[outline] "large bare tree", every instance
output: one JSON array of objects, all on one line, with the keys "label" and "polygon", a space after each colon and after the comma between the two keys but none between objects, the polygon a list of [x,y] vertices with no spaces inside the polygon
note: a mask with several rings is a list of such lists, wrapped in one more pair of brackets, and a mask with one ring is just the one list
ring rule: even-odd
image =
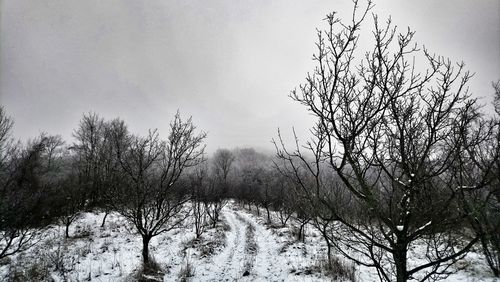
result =
[{"label": "large bare tree", "polygon": [[[278,155],[284,160],[286,175],[293,177],[308,198],[319,201],[323,217],[341,224],[325,230],[331,243],[344,255],[360,264],[376,268],[381,280],[392,281],[425,280],[445,275],[453,263],[464,255],[479,237],[457,239],[466,211],[459,205],[457,188],[459,183],[454,163],[465,149],[455,134],[477,121],[478,106],[468,93],[467,84],[471,76],[462,63],[455,64],[441,56],[434,55],[424,48],[420,50],[413,40],[415,33],[409,29],[399,34],[389,18],[383,25],[374,14],[373,47],[364,53],[359,52],[360,29],[372,6],[371,1],[362,9],[354,0],[354,10],[350,21],[344,22],[334,13],[327,15],[327,28],[318,31],[317,50],[313,58],[317,65],[297,91],[292,91],[291,98],[304,106],[316,119],[312,139],[303,146],[297,144],[294,150],[288,150],[282,141],[278,143]],[[331,201],[331,195],[339,194],[354,207],[359,207],[360,212],[355,212]],[[408,258],[419,254],[413,251],[419,244],[424,246],[424,253],[417,264],[409,263]],[[330,181],[323,181],[332,172],[335,177]],[[349,194],[337,193],[340,188]],[[478,185],[484,182],[477,178]],[[304,181],[308,177],[314,181]]]}]

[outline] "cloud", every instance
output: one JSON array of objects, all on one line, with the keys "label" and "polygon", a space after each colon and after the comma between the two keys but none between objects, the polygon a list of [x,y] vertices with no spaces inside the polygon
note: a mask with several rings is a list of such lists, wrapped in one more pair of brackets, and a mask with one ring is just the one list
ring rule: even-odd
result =
[{"label": "cloud", "polygon": [[[69,139],[83,112],[94,111],[107,118],[119,116],[125,119],[133,131],[144,132],[149,128],[158,128],[166,134],[168,123],[178,108],[185,115],[192,115],[199,127],[209,132],[209,149],[247,145],[266,147],[279,126],[288,131],[293,124],[304,136],[312,120],[303,109],[289,100],[288,93],[301,82],[313,66],[311,57],[314,50],[315,28],[323,24],[322,20],[327,12],[337,10],[348,17],[351,1],[231,1],[227,0],[209,1],[136,1],[18,0],[1,2],[0,42],[0,101],[16,119],[15,135],[25,138],[34,136],[41,130],[62,134]],[[400,26],[411,25],[417,32],[417,40],[454,60],[464,59],[477,74],[470,88],[476,93],[487,93],[490,88],[489,81],[500,78],[499,5],[497,1],[484,1],[481,6],[468,1],[438,2],[429,0],[402,4],[398,1],[379,2],[374,11],[383,14],[393,14],[394,22]],[[373,24],[367,23],[362,27],[370,28]]]}]

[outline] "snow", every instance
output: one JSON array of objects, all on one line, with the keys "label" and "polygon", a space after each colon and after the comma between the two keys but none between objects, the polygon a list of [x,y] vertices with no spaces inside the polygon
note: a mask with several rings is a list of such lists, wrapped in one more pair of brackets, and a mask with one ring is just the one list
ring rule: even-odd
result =
[{"label": "snow", "polygon": [[431,224],[433,222],[431,221],[428,222],[422,226],[420,227],[416,230],[417,232],[421,231]]},{"label": "snow", "polygon": [[243,273],[245,258],[245,246],[244,241],[246,229],[244,224],[237,219],[234,212],[231,212],[225,209],[222,214],[224,218],[227,222],[231,230],[226,234],[226,245],[220,254],[216,255],[213,259],[197,265],[196,268],[196,277],[208,281],[233,281],[236,279],[240,278]]},{"label": "snow", "polygon": [[[282,227],[268,224],[263,216],[258,216],[243,209],[233,202],[222,209],[221,220],[216,229],[210,228],[197,241],[189,221],[182,227],[162,234],[152,239],[150,249],[153,256],[165,273],[159,276],[150,276],[151,280],[176,281],[185,278],[190,281],[332,281],[321,269],[318,263],[325,260],[326,248],[321,236],[311,225],[307,225],[305,230],[306,236],[305,242],[297,241],[294,237],[295,226]],[[100,224],[104,214],[87,212],[83,214],[72,226],[70,230],[71,239],[64,239],[64,228],[60,226],[51,226],[37,245],[25,252],[11,257],[10,262],[0,264],[0,281],[7,280],[8,273],[14,271],[26,273],[33,269],[37,269],[55,281],[128,281],[135,280],[141,267],[141,238],[127,222],[124,218],[115,213],[110,214],[105,227],[101,229]],[[500,281],[492,277],[485,262],[479,251],[475,250],[458,263],[460,270],[448,277],[446,281]],[[378,281],[375,269],[360,266],[355,266],[357,281]],[[65,273],[55,269],[54,262],[59,257]],[[417,254],[422,251],[422,246],[416,246],[411,250]],[[410,263],[417,263],[417,256],[410,258]],[[334,254],[338,258],[350,264],[348,260]],[[279,222],[277,218],[271,218],[275,225]],[[402,231],[402,226],[397,226],[398,230]]]}]

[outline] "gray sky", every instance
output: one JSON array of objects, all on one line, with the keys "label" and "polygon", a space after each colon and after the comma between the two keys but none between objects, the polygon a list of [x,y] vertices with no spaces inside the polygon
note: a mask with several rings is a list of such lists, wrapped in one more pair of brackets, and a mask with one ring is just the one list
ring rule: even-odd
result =
[{"label": "gray sky", "polygon": [[[219,0],[215,1],[199,0],[188,1],[176,0],[121,1],[85,0],[0,0],[0,102],[15,120],[15,136],[24,139],[35,136],[42,131],[62,135],[68,141],[83,112],[94,111],[105,118],[122,117],[133,132],[144,133],[149,128],[157,128],[166,136],[169,122],[178,108],[185,117],[192,115],[199,128],[208,132],[207,144],[210,152],[219,147],[251,146],[272,149],[271,141],[278,127],[289,134],[293,125],[302,136],[312,124],[304,109],[286,97],[292,89],[302,83],[307,72],[311,70],[316,27],[324,26],[322,20],[327,13],[334,10],[345,16],[351,12],[351,2],[347,0],[277,0]],[[409,26],[416,31],[416,41],[436,53],[457,61],[463,60],[475,75],[469,89],[477,96],[485,97],[484,104],[492,99],[491,81],[500,79],[500,0],[469,1],[438,1],[380,0],[373,11],[383,17],[390,15],[401,30]],[[363,27],[369,30],[374,25],[368,20]]]}]

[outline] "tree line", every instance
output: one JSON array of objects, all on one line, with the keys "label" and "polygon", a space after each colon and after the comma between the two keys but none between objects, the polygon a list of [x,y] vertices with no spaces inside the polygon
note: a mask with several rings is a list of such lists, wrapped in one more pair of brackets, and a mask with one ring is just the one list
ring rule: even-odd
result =
[{"label": "tree line", "polygon": [[0,166],[1,170],[0,193],[0,259],[25,250],[37,243],[47,226],[51,224],[62,224],[65,228],[65,237],[71,237],[70,227],[82,212],[96,210],[103,212],[101,227],[105,229],[108,213],[115,212],[124,217],[141,237],[143,243],[142,256],[145,266],[150,263],[149,243],[153,237],[178,227],[188,225],[192,226],[195,234],[198,239],[207,228],[215,228],[220,219],[221,211],[231,197],[237,199],[242,203],[257,206],[262,203],[266,209],[270,220],[272,182],[276,182],[278,171],[273,171],[271,157],[249,148],[231,150],[219,149],[208,158],[205,152],[206,133],[197,129],[191,118],[183,120],[178,112],[169,126],[169,132],[166,139],[161,138],[158,130],[151,130],[144,136],[132,134],[124,120],[118,118],[107,121],[95,113],[87,113],[83,115],[77,127],[73,132],[74,142],[68,145],[59,135],[41,134],[23,144],[12,136],[14,121],[0,106]]}]

